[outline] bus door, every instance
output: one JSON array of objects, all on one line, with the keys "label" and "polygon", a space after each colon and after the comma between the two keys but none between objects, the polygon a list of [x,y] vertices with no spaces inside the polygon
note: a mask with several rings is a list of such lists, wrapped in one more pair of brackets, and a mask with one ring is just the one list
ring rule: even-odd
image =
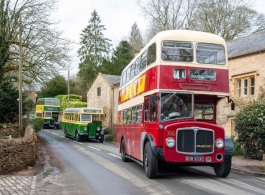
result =
[{"label": "bus door", "polygon": [[[154,142],[156,142],[157,137],[159,136],[158,133],[159,133],[158,128],[158,123],[157,125],[158,119],[158,103],[159,103],[157,94],[153,94],[153,95],[146,97],[145,98],[144,105],[144,109],[143,128],[143,134],[148,134],[152,137]],[[146,136],[142,136],[142,138],[144,137]]]},{"label": "bus door", "polygon": [[59,112],[52,112],[52,118],[54,118],[55,122],[59,122],[58,121]]},{"label": "bus door", "polygon": [[136,105],[131,108],[131,121],[130,128],[128,132],[129,133],[128,136],[129,149],[130,155],[138,159],[140,159],[141,155],[141,149],[140,145],[142,128],[141,120],[142,116],[142,105]]}]

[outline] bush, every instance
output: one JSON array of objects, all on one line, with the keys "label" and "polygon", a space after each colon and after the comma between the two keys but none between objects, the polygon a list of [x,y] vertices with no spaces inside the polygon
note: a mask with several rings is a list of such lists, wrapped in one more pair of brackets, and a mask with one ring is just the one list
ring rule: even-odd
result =
[{"label": "bush", "polygon": [[262,159],[262,155],[265,150],[265,102],[264,100],[260,100],[258,101],[254,101],[252,102],[248,105],[243,108],[235,117],[235,130],[238,134],[238,140],[237,138],[238,143],[242,145],[243,150],[243,154],[245,158],[256,159],[260,160]]},{"label": "bush", "polygon": [[43,121],[43,119],[39,118],[34,118],[36,119],[31,119],[30,122],[29,122],[32,127],[35,131],[37,133],[42,129]]},{"label": "bush", "polygon": [[112,135],[107,136],[105,137],[105,141],[114,142],[116,142],[116,138]]},{"label": "bush", "polygon": [[234,145],[234,156],[242,156],[243,154],[242,146],[241,145],[238,141],[233,135],[231,138],[231,139]]}]

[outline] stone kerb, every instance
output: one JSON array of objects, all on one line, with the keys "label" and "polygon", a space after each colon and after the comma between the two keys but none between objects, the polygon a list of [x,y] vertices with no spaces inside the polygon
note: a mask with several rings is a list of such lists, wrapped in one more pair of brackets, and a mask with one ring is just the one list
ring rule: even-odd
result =
[{"label": "stone kerb", "polygon": [[34,165],[37,155],[37,142],[35,133],[32,127],[31,126],[27,126],[25,130],[25,132],[24,136],[20,138],[6,139],[0,139],[0,174],[4,174],[7,173],[21,170],[26,167]]}]

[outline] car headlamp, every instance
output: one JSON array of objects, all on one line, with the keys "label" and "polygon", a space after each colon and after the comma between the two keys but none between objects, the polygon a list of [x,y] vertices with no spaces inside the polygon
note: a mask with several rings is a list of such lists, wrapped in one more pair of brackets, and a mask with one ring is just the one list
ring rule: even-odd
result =
[{"label": "car headlamp", "polygon": [[166,139],[166,145],[170,148],[174,147],[175,145],[175,139],[171,137],[170,137]]},{"label": "car headlamp", "polygon": [[215,143],[216,147],[219,149],[223,148],[224,146],[224,141],[221,139],[217,139]]}]

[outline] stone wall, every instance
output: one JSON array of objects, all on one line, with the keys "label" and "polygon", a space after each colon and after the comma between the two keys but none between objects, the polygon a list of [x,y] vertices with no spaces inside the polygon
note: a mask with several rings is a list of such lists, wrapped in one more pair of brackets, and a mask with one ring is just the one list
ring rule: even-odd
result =
[{"label": "stone wall", "polygon": [[[229,76],[230,94],[230,98],[235,101],[235,111],[230,110],[230,106],[226,98],[218,103],[217,112],[217,123],[222,126],[225,130],[227,136],[232,136],[234,129],[232,121],[238,111],[243,107],[250,101],[257,98],[263,94],[265,89],[264,85],[265,81],[265,65],[264,67],[265,54],[263,51],[258,53],[252,54],[239,57],[231,59],[229,59]],[[235,84],[233,78],[237,76],[248,74],[249,73],[253,73],[255,76],[255,95],[249,95],[243,96],[239,98],[235,97]]]},{"label": "stone wall", "polygon": [[[119,85],[113,86],[111,86],[101,73],[100,73],[89,90],[87,94],[87,106],[90,107],[94,107],[103,108],[105,114],[107,114],[103,118],[103,127],[111,127],[116,124],[117,120],[117,115],[118,97],[118,93]],[[101,87],[101,95],[97,97],[97,88]]]},{"label": "stone wall", "polygon": [[[37,157],[37,137],[32,127],[28,126],[27,126],[25,130],[24,136],[20,138],[4,139],[0,139],[0,174],[3,174],[7,173],[21,170],[27,167],[28,166],[33,166]],[[3,132],[2,129],[0,131]]]}]

